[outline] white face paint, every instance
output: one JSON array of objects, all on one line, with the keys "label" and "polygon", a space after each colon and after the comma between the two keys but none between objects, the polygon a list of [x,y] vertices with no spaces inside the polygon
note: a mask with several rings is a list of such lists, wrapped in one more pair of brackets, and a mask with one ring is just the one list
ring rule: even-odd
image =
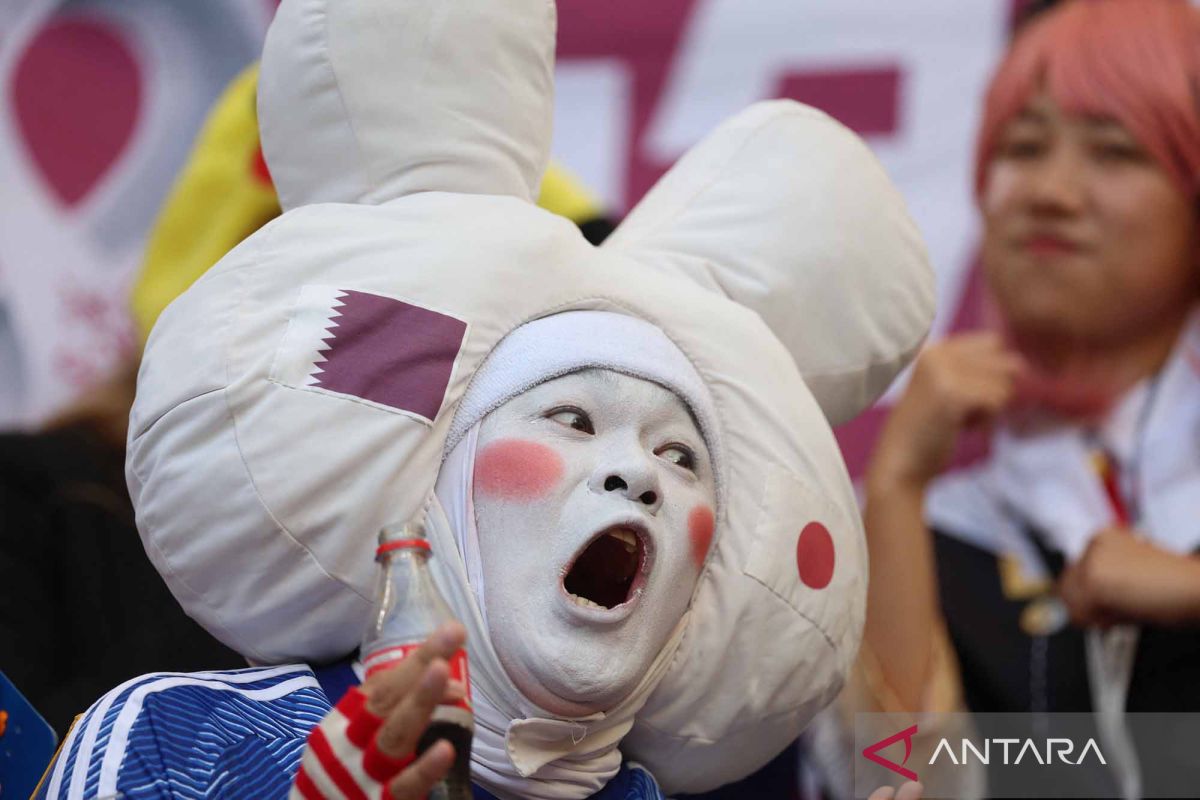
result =
[{"label": "white face paint", "polygon": [[505,670],[523,695],[551,713],[572,716],[613,708],[635,688],[685,612],[712,538],[715,502],[714,475],[707,448],[685,404],[673,393],[656,384],[609,371],[589,370],[547,382],[509,401],[486,417],[479,433],[474,475],[474,498],[489,634]]}]

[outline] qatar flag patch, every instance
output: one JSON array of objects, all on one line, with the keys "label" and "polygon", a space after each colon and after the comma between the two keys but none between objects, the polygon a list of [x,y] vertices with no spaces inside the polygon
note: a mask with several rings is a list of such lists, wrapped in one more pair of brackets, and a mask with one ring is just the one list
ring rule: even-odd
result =
[{"label": "qatar flag patch", "polygon": [[293,388],[346,397],[390,411],[404,413],[431,425],[442,407],[469,329],[465,320],[400,299],[362,291],[315,285],[302,286],[271,371],[271,380]]}]

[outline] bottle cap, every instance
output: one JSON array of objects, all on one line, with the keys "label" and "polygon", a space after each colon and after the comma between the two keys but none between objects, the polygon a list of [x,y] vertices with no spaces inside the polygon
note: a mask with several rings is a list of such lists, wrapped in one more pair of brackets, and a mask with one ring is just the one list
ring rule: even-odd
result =
[{"label": "bottle cap", "polygon": [[386,553],[405,548],[415,548],[427,551],[431,550],[427,537],[425,526],[420,522],[410,522],[406,523],[394,523],[384,526],[379,533],[376,555],[378,557]]}]

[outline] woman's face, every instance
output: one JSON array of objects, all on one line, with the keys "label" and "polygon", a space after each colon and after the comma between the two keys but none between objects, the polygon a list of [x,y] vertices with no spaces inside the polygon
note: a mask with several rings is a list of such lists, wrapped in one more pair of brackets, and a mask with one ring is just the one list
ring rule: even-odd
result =
[{"label": "woman's face", "polygon": [[1123,126],[1112,119],[1065,114],[1046,94],[1038,95],[1004,129],[987,173],[982,205],[985,220],[984,261],[986,275],[1005,320],[1017,336],[1032,342],[1062,340],[1100,347],[1178,322],[1200,295],[1196,207]]},{"label": "woman's face", "polygon": [[653,383],[609,371],[589,370],[547,382],[509,401],[486,417],[480,429],[474,472],[474,499],[489,630],[496,652],[517,689],[544,709],[560,715],[581,715],[614,707],[635,688],[685,612],[712,539],[714,524],[714,476],[706,446],[686,406],[675,394]]}]

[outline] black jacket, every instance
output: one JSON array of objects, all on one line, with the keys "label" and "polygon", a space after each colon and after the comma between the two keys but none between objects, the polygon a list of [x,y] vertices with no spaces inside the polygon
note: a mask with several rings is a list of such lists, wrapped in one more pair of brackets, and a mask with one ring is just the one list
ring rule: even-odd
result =
[{"label": "black jacket", "polygon": [[62,737],[74,718],[111,687],[146,672],[223,669],[245,667],[245,661],[219,643],[185,615],[146,556],[134,524],[134,515],[124,479],[124,452],[107,445],[82,426],[48,433],[0,435],[0,667]]}]

